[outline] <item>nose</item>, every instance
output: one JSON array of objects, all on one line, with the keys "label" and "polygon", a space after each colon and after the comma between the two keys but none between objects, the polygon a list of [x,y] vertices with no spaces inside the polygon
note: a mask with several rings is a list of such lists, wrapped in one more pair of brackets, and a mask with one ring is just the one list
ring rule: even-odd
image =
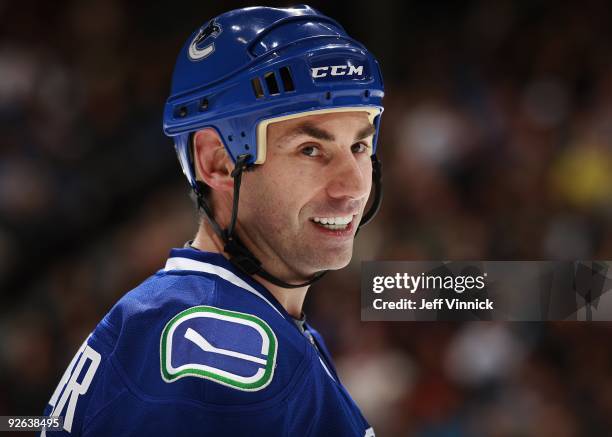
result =
[{"label": "nose", "polygon": [[328,166],[328,170],[330,174],[328,180],[327,193],[331,198],[340,199],[351,199],[358,200],[369,197],[371,187],[372,169],[371,161],[368,158],[366,163],[363,156],[356,155],[349,151],[336,156]]}]

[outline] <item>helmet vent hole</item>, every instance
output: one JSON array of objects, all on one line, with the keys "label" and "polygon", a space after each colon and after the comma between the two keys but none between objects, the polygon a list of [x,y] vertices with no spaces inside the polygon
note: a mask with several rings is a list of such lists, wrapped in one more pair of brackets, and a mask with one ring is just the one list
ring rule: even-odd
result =
[{"label": "helmet vent hole", "polygon": [[280,94],[280,90],[275,76],[274,72],[269,72],[264,75],[264,77],[268,91],[270,95],[276,95]]},{"label": "helmet vent hole", "polygon": [[283,84],[283,88],[285,92],[295,91],[295,88],[291,73],[288,67],[284,66],[279,69],[279,73]]},{"label": "helmet vent hole", "polygon": [[366,90],[364,93],[364,97],[367,98],[371,97],[370,96],[370,90]]},{"label": "helmet vent hole", "polygon": [[264,96],[264,91],[261,83],[259,78],[257,77],[251,80],[251,81],[256,98],[260,98]]},{"label": "helmet vent hole", "polygon": [[325,98],[328,100],[330,100],[332,96],[331,92],[329,91],[327,91],[325,95]]},{"label": "helmet vent hole", "polygon": [[201,100],[199,107],[201,111],[204,111],[208,109],[208,104],[209,106],[208,100],[205,98]]},{"label": "helmet vent hole", "polygon": [[246,138],[246,134],[243,130],[240,135],[242,135],[240,136],[244,138],[245,136]]},{"label": "helmet vent hole", "polygon": [[176,116],[180,118],[184,118],[188,113],[187,107],[186,106],[182,106],[178,108],[176,112]]},{"label": "helmet vent hole", "polygon": [[245,150],[249,150],[250,148],[248,144],[245,144],[244,146]]},{"label": "helmet vent hole", "polygon": [[228,139],[230,142],[233,141],[233,135],[229,135],[228,138]]}]

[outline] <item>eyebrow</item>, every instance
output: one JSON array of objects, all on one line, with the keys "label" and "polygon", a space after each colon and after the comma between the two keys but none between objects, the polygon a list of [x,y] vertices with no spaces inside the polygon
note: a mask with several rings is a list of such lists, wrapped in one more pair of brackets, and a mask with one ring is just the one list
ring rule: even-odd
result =
[{"label": "eyebrow", "polygon": [[364,139],[375,134],[376,133],[376,129],[374,125],[372,124],[368,124],[368,125],[361,129],[357,134],[355,138],[355,140],[359,140]]},{"label": "eyebrow", "polygon": [[[306,121],[298,125],[279,140],[286,141],[300,135],[306,135],[316,139],[328,141],[334,141],[335,139],[334,135],[327,131],[316,126],[314,123]],[[368,124],[368,125],[359,130],[356,135],[354,140],[357,141],[368,137],[372,135],[377,131],[373,124]]]}]

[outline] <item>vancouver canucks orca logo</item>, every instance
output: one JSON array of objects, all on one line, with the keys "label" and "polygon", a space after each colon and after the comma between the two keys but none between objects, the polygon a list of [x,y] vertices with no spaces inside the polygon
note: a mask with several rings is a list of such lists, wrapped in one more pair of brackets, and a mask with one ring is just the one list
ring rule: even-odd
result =
[{"label": "vancouver canucks orca logo", "polygon": [[213,19],[206,26],[201,28],[191,43],[188,51],[190,59],[194,61],[198,61],[203,59],[210,55],[214,51],[215,47],[214,42],[201,46],[210,38],[215,39],[222,31],[222,27]]},{"label": "vancouver canucks orca logo", "polygon": [[245,391],[256,391],[265,388],[272,380],[276,364],[277,344],[276,336],[267,323],[254,315],[207,306],[195,306],[182,311],[168,322],[162,333],[160,347],[161,375],[164,382],[171,383],[183,377],[195,377],[207,379],[232,388]]}]

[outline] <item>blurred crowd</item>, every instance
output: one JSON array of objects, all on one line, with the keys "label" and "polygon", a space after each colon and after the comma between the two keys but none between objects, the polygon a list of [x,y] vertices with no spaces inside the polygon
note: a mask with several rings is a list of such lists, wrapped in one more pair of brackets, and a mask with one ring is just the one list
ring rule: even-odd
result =
[{"label": "blurred crowd", "polygon": [[[359,274],[361,260],[491,260],[612,259],[612,58],[612,5],[604,1],[584,1],[579,4],[536,1],[372,2],[360,0],[350,3],[314,1],[309,3],[339,21],[379,57],[386,80],[385,108],[379,145],[383,163],[385,198],[379,217],[357,237],[354,260],[348,268],[328,275],[310,290],[305,313],[330,345],[342,378],[380,436],[602,436],[612,434],[612,324],[602,323],[360,323]],[[74,352],[100,319],[123,294],[161,267],[171,247],[179,247],[196,232],[196,214],[169,140],[161,134],[161,114],[176,53],[187,36],[208,18],[246,2],[212,4],[102,0],[22,4],[0,0],[0,379],[0,414],[39,415]]]}]

